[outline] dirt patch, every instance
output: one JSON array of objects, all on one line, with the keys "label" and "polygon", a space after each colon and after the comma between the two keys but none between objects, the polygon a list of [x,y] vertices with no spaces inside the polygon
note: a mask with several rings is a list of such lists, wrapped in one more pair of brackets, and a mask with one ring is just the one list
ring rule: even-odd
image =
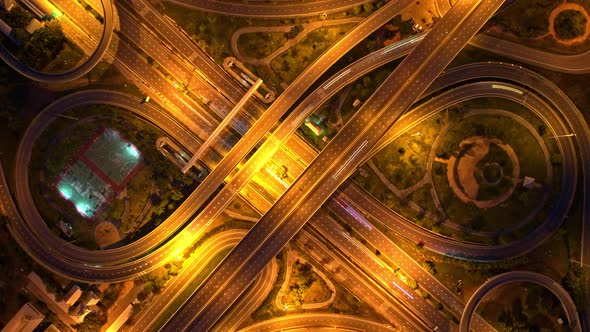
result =
[{"label": "dirt patch", "polygon": [[110,222],[102,222],[96,226],[94,234],[95,240],[100,247],[102,248],[111,244],[118,242],[121,238],[118,228]]},{"label": "dirt patch", "polygon": [[[449,166],[447,169],[448,180],[454,193],[465,203],[470,202],[481,208],[486,208],[498,205],[510,197],[518,181],[520,171],[519,162],[515,152],[509,145],[503,143],[497,139],[491,139],[477,136],[469,138],[460,143],[462,154],[459,158],[451,157],[449,160]],[[478,164],[489,152],[490,144],[495,144],[506,152],[512,163],[512,174],[506,174],[506,176],[511,178],[513,183],[510,189],[494,199],[481,201],[477,199],[480,188],[480,184],[476,176],[478,169]]]}]

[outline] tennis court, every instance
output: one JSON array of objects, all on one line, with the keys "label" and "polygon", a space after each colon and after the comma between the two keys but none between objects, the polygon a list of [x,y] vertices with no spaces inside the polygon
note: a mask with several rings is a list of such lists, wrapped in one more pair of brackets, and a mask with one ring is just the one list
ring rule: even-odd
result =
[{"label": "tennis court", "polygon": [[93,164],[118,186],[125,182],[127,176],[131,174],[141,161],[141,155],[134,145],[124,140],[118,132],[112,129],[105,129],[83,153],[84,157]]},{"label": "tennis court", "polygon": [[97,175],[83,162],[78,160],[63,172],[61,176],[56,183],[56,187],[62,197],[72,202],[80,215],[87,218],[92,218],[100,207],[109,200],[113,193],[113,189],[109,184],[105,182]]},{"label": "tennis court", "polygon": [[94,219],[111,199],[121,190],[143,165],[141,154],[134,145],[124,140],[120,133],[113,129],[100,129],[80,150],[73,158],[72,162],[68,165],[54,184],[60,195],[73,204],[80,215],[86,218]]}]

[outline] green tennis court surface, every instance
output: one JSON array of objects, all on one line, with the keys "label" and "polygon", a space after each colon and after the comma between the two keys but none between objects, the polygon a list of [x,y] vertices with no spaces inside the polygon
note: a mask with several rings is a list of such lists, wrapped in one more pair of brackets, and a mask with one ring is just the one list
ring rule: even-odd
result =
[{"label": "green tennis court surface", "polygon": [[140,153],[134,145],[124,140],[121,134],[111,128],[99,130],[95,136],[74,156],[73,160],[64,170],[54,185],[62,197],[71,202],[82,216],[91,219],[95,218],[117,192],[124,188],[127,183],[143,165]]}]

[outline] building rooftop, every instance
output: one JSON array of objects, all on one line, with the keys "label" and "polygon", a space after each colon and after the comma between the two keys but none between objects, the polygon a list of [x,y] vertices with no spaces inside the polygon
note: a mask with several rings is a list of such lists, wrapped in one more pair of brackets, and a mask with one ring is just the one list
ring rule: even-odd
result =
[{"label": "building rooftop", "polygon": [[44,319],[45,315],[37,309],[34,305],[30,303],[26,303],[13,317],[0,332],[32,332]]}]

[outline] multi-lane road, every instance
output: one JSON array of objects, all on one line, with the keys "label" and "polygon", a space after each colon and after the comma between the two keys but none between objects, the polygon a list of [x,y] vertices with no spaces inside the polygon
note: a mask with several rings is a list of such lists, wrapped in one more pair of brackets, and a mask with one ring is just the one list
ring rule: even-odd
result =
[{"label": "multi-lane road", "polygon": [[[390,18],[398,13],[412,1],[406,1],[384,6],[372,16],[371,20],[367,20],[351,31],[346,39],[341,41],[309,68],[309,74],[298,80],[265,112],[263,116],[238,143],[229,153],[170,219],[145,238],[122,248],[89,253],[89,251],[63,242],[48,230],[34,205],[30,196],[26,167],[19,167],[27,165],[35,137],[42,132],[43,127],[57,110],[61,111],[91,101],[80,96],[76,99],[65,100],[51,106],[54,110],[47,110],[29,128],[22,141],[17,158],[17,200],[27,222],[31,223],[33,232],[46,247],[53,248],[67,264],[77,263],[83,272],[68,277],[79,278],[83,275],[88,276],[86,281],[97,281],[101,279],[93,273],[102,269],[109,271],[101,274],[119,280],[143,273],[145,267],[154,267],[156,257],[165,257],[163,248],[157,256],[152,252],[148,261],[146,257],[130,262],[134,258],[141,256],[170,236],[212,194],[248,151],[279,119],[282,115],[304,92],[312,78],[316,78],[329,67],[344,53]],[[201,215],[191,226],[192,234],[196,234],[211,217],[220,213],[229,201],[228,197],[232,197],[262,165],[256,162],[250,162],[215,198],[210,204],[211,208]],[[184,133],[186,129],[178,128],[178,123],[155,123],[169,133]],[[120,266],[114,273],[115,264],[126,264],[125,271],[137,271],[137,273],[125,274]],[[109,103],[108,99],[94,99],[94,103]],[[124,103],[126,108],[135,109],[129,100]],[[178,140],[185,146],[191,146],[190,142]],[[274,143],[271,135],[270,146]]]},{"label": "multi-lane road", "polygon": [[[200,329],[205,330],[212,326],[259,271],[293,236],[337,187],[360,163],[363,157],[397,119],[421,94],[426,88],[503,2],[460,1],[437,24],[434,29],[399,66],[321,153],[316,159],[255,226],[204,284],[197,293],[167,325],[164,330]],[[451,45],[444,43],[453,40]]]},{"label": "multi-lane road", "polygon": [[328,331],[340,330],[349,331],[363,331],[386,332],[396,331],[385,324],[383,324],[353,316],[339,314],[321,313],[314,313],[312,314],[296,314],[272,319],[257,323],[240,330],[240,332],[259,332],[282,331],[286,330],[293,331],[309,331],[309,327],[314,327],[314,331],[324,331],[323,327]]},{"label": "multi-lane road", "polygon": [[272,18],[312,16],[337,12],[341,12],[352,7],[358,6],[371,1],[367,0],[328,0],[306,1],[288,1],[276,2],[271,5],[263,3],[247,3],[231,2],[215,0],[168,0],[168,2],[183,6],[192,9],[226,15],[249,17]]},{"label": "multi-lane road", "polygon": [[[108,272],[111,273],[111,278],[115,276],[116,275],[117,277],[112,280],[117,280],[116,278],[125,278],[121,276],[125,275],[125,271],[129,272],[130,271],[138,271],[138,268],[140,272],[136,272],[132,275],[136,275],[136,273],[145,273],[142,271],[147,271],[146,267],[151,268],[157,264],[157,260],[161,258],[163,254],[164,253],[169,252],[172,247],[171,245],[167,244],[159,251],[159,255],[155,255],[148,257],[142,257],[143,261],[139,262],[125,263],[126,266],[122,267],[121,266],[113,267],[110,266],[106,269],[111,271]],[[362,146],[362,148],[358,148],[354,151],[353,148],[343,148],[342,152],[347,150],[349,154],[354,156],[356,158],[358,155],[358,160],[365,152],[366,149],[367,151],[370,145],[369,143],[364,143],[367,141],[361,141],[361,139],[357,140],[358,143],[359,141],[359,146]],[[347,159],[345,160],[343,156],[340,160],[344,163],[342,163],[345,167],[337,170],[334,167],[333,170],[336,170],[336,174],[341,175],[337,173],[339,172],[342,174],[342,177],[345,177],[349,168],[353,167],[353,163],[350,161],[353,159]],[[87,262],[85,263],[89,265],[82,269],[87,270],[82,275],[81,280],[84,280],[84,278],[95,278],[93,268],[99,268],[96,266],[89,266],[92,265]],[[284,108],[283,112],[287,110],[288,109],[289,101],[293,102],[301,96],[305,90],[304,89],[301,91],[297,91],[290,95],[290,98],[286,98],[287,103],[283,104]],[[419,86],[424,82],[429,82],[427,81],[431,80],[435,78],[427,75],[425,77],[421,77],[417,76],[415,78],[419,80],[415,82],[410,82],[409,85],[411,85],[415,84]],[[578,133],[580,132],[587,133],[588,129],[584,122],[583,121],[581,125],[577,125],[577,130],[574,130],[574,132]],[[243,185],[244,181],[236,183],[233,188],[232,186],[229,190],[230,193],[233,194]],[[466,41],[462,38],[464,34],[459,34],[460,42],[456,42],[456,39],[452,40],[453,44],[458,44],[455,46],[460,46]],[[403,44],[400,46],[394,46],[395,49],[395,47],[414,46],[413,44],[417,42],[417,40],[411,40],[406,43],[407,44]],[[134,258],[133,256],[123,257],[125,256],[119,256],[119,262],[115,259],[113,264],[121,262],[125,260],[125,259],[129,259],[129,257]],[[36,233],[36,235],[43,238],[44,237],[48,236],[44,229]],[[197,223],[193,224],[191,229],[194,230],[199,229],[199,227],[204,223],[195,222]],[[246,152],[254,145],[252,144],[248,146],[248,143],[244,143],[242,147],[240,148],[245,149]],[[191,136],[186,139],[187,145],[190,141],[194,142],[196,137],[193,135],[188,135]],[[570,101],[569,104],[571,105],[565,105],[564,108],[567,109],[572,110],[572,108],[575,112],[575,106],[572,105]],[[264,135],[268,129],[266,130],[262,130],[262,128],[260,132],[256,132],[255,135],[260,135],[257,137],[262,137],[262,135]],[[556,218],[557,219],[564,215],[564,211],[560,211],[560,212],[555,214]],[[582,254],[582,261],[586,260],[590,260],[590,255],[586,255]],[[582,152],[582,159],[586,160],[590,160],[590,159],[586,159],[583,155],[590,156],[590,154],[584,152],[583,154]],[[446,42],[451,42],[451,40],[447,38],[448,39],[442,38],[446,41],[445,42],[441,42],[440,45],[444,44]],[[579,136],[583,136],[582,141],[585,137],[587,140],[590,136],[586,135],[577,135]],[[233,161],[228,161],[227,165],[228,169]],[[433,44],[432,49],[438,49],[438,45],[434,45]],[[162,241],[155,241],[151,243],[152,247],[155,243],[159,243]],[[562,99],[566,99],[566,104],[569,99],[566,98],[568,97],[563,98],[561,98],[565,96],[558,96]],[[135,255],[140,256],[142,251],[138,251]],[[236,162],[227,173],[228,175],[232,168],[237,164],[237,162]],[[273,140],[273,136],[271,136],[268,140],[272,142]],[[305,84],[301,84],[301,88],[303,88],[307,86]],[[549,234],[552,233],[546,230],[545,230],[545,234]],[[181,133],[185,134],[185,129],[183,128]],[[211,182],[212,187],[217,180]],[[24,239],[26,240],[21,239],[21,241],[28,242],[28,239]],[[305,222],[304,217],[300,217],[303,222]],[[449,31],[453,32],[452,29],[447,31],[446,30],[445,35]],[[324,194],[330,191],[329,190],[325,190],[323,194]],[[345,82],[349,82],[351,80],[347,79],[346,78]],[[576,124],[574,123],[572,127],[576,128]],[[389,52],[391,51],[382,50],[382,52]],[[336,78],[333,83],[338,83]],[[479,22],[475,18],[473,22]],[[420,94],[418,94],[413,98],[417,98]],[[103,276],[107,276],[110,274],[106,273],[108,274],[103,274]],[[191,55],[192,58],[196,57],[197,56]],[[407,61],[419,61],[417,60],[412,60],[414,59]],[[490,76],[495,76],[493,72]],[[559,94],[559,89],[557,89],[557,94]],[[568,141],[569,145],[571,145],[571,141]],[[21,228],[21,230],[25,231],[25,228]],[[167,238],[167,236],[165,236],[161,239],[163,239]],[[145,16],[146,11],[141,11],[143,12]],[[450,52],[454,52],[454,47],[453,50],[449,51]],[[465,88],[464,90],[469,90],[469,88]],[[542,102],[538,101],[536,102],[539,104]],[[371,142],[371,144],[376,143],[376,139],[375,142]],[[91,279],[94,280],[99,280],[99,278],[95,279]],[[408,103],[407,107],[412,103]],[[586,147],[590,146],[590,144],[584,146],[586,146]],[[51,259],[47,258],[47,260],[51,261]],[[104,264],[103,260],[100,264]],[[108,30],[105,26],[105,31]],[[278,142],[273,144],[278,145]],[[228,155],[231,155],[232,150]],[[588,215],[585,212],[584,216]],[[105,7],[105,9],[105,14],[107,11]],[[104,32],[102,36],[106,35]],[[448,97],[452,100],[454,98]],[[13,219],[19,219],[15,217],[14,217]],[[466,15],[467,18],[470,15]],[[487,46],[492,48],[494,48],[491,46]],[[422,82],[421,79],[425,79]],[[290,89],[286,91],[290,91],[292,89]],[[280,106],[277,106],[278,110]],[[238,159],[237,159],[239,163],[239,160],[242,158]],[[586,184],[584,188],[587,188]],[[41,260],[45,260],[43,257]],[[240,290],[236,290],[237,293]],[[454,99],[457,100],[456,96]],[[91,269],[87,269],[86,267],[90,268]],[[218,71],[214,69],[213,71]],[[303,190],[301,187],[299,189]],[[216,316],[214,314],[212,317]],[[457,38],[458,37],[454,37],[452,38]],[[328,68],[329,66],[328,67],[324,67],[324,68]],[[566,206],[569,208],[569,205]],[[567,211],[567,208],[564,210]],[[441,51],[441,53],[445,53],[443,52]],[[346,52],[342,52],[342,54],[344,53]],[[436,72],[434,75],[436,76]],[[192,143],[193,145],[194,147],[194,143]],[[217,182],[221,183],[221,181]],[[149,243],[151,242],[147,242],[145,243]],[[321,199],[325,199],[325,196],[324,198]],[[410,57],[413,58],[413,56]],[[325,62],[324,65],[326,65]],[[570,125],[572,125],[571,122]],[[397,132],[397,130],[394,131]],[[585,192],[587,192],[586,189]],[[22,206],[21,209],[23,209]],[[585,249],[588,250],[588,248]],[[443,31],[445,30],[440,30]],[[460,92],[455,92],[458,93]],[[296,95],[299,94],[298,96]],[[407,98],[410,99],[412,98]],[[533,99],[535,98],[530,98]],[[276,113],[279,114],[281,113]],[[255,137],[257,136],[252,136]],[[354,154],[356,153],[357,155]],[[589,181],[584,181],[587,182]],[[18,188],[18,183],[17,186]],[[306,195],[301,195],[304,196]],[[299,200],[302,201],[304,200]],[[95,269],[98,270],[100,269]],[[117,279],[120,280],[122,279]]]}]

